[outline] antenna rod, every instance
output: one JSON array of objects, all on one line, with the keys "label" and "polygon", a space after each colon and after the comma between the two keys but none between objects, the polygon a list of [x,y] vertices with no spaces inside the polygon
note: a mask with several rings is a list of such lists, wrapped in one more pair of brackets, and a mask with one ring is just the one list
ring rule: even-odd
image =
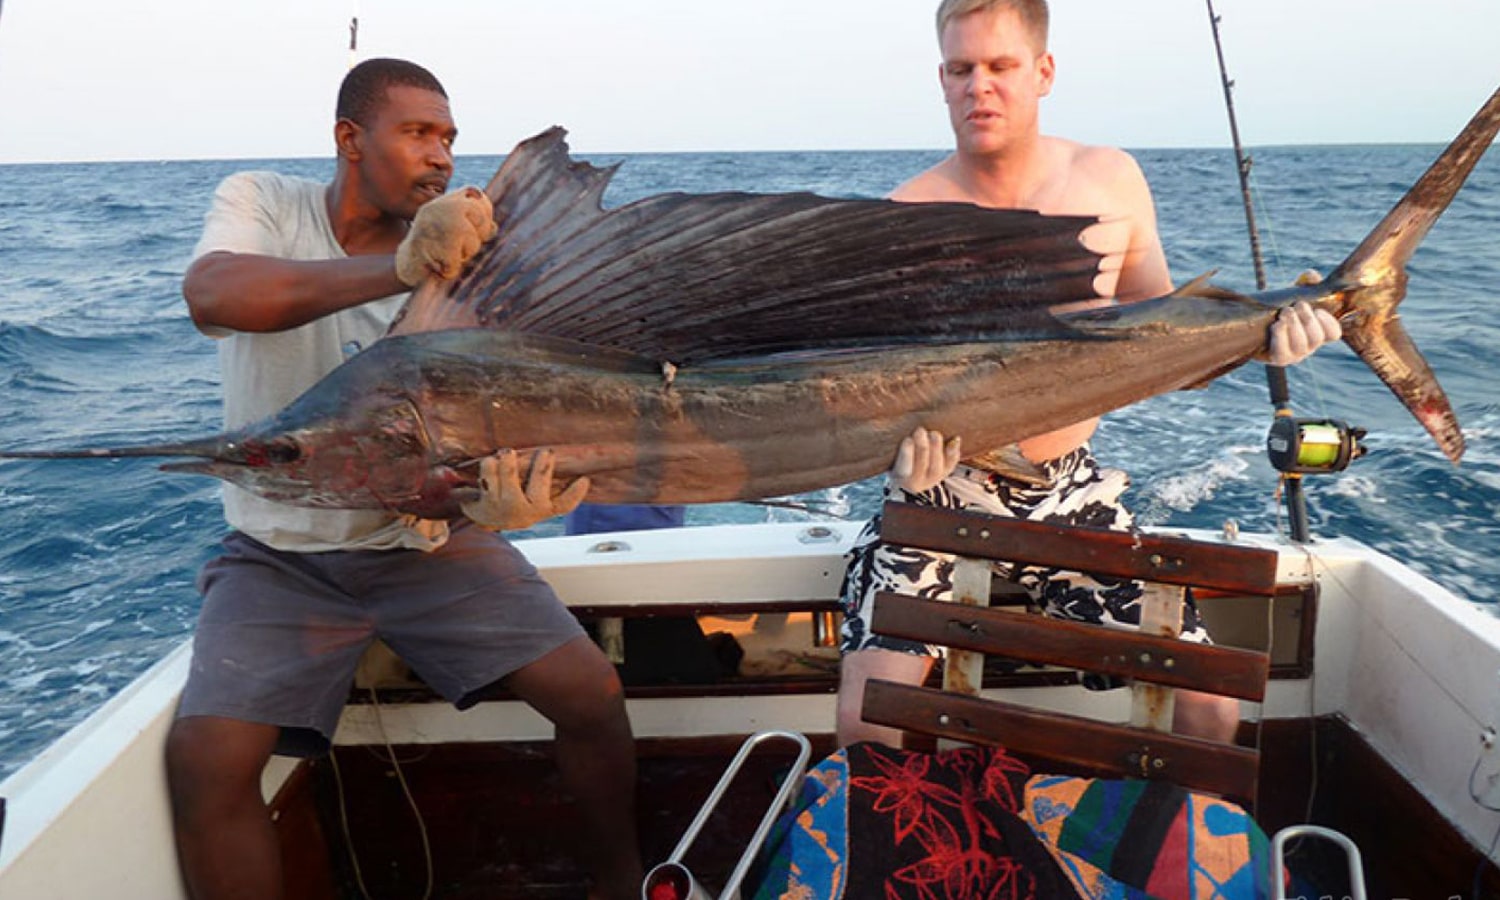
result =
[{"label": "antenna rod", "polygon": [[[1218,62],[1248,228],[1257,289],[1263,291],[1268,288],[1258,230],[1255,219],[1249,178],[1253,160],[1244,153],[1239,134],[1233,99],[1234,82],[1228,75],[1219,29],[1220,18],[1215,12],[1212,0],[1206,0]],[[1309,541],[1309,526],[1301,476],[1297,473],[1283,473],[1282,477],[1289,520],[1291,539],[1298,544]],[[1267,365],[1266,369],[1269,392],[1278,417],[1292,415],[1285,367]]]},{"label": "antenna rod", "polygon": [[351,16],[349,27],[348,67],[352,69],[358,63],[358,29],[359,25],[358,4],[356,0]]}]

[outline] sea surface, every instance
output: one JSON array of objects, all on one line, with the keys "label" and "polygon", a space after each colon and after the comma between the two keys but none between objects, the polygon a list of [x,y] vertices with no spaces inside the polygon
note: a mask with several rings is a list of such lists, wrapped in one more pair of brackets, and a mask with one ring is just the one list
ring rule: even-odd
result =
[{"label": "sea surface", "polygon": [[[218,371],[213,342],[195,332],[179,294],[180,282],[214,184],[232,171],[259,167],[327,179],[332,165],[323,159],[0,166],[0,447],[33,449],[173,440],[212,433],[219,423]],[[215,481],[159,472],[151,461],[0,461],[0,777],[9,774],[190,634],[198,605],[193,578],[224,532]],[[1368,429],[1368,455],[1342,474],[1312,477],[1307,488],[1313,534],[1355,538],[1396,556],[1475,604],[1500,604],[1500,388],[1500,153],[1490,153],[1412,261],[1404,322],[1446,388],[1469,439],[1464,465],[1455,468],[1363,364],[1343,346],[1327,349],[1291,373],[1293,404],[1299,415],[1337,417]],[[1134,475],[1129,501],[1146,524],[1217,528],[1232,519],[1245,531],[1283,530],[1286,522],[1263,446],[1271,413],[1263,368],[1251,364],[1201,390],[1164,396],[1109,416],[1094,443],[1099,458]],[[1438,146],[1265,147],[1254,152],[1256,193],[1271,282],[1284,286],[1306,267],[1328,272],[1345,257],[1435,157]],[[661,191],[808,190],[839,197],[877,197],[942,156],[939,152],[803,152],[592,156],[593,163],[622,163],[606,199],[612,205]],[[1245,219],[1230,150],[1135,150],[1155,192],[1165,249],[1177,283],[1216,268],[1221,285],[1254,289]],[[694,508],[689,523],[786,519],[803,513],[751,504]],[[872,513],[879,491],[869,482],[815,498],[850,519]],[[498,164],[496,157],[461,158],[455,184],[485,182]]]}]

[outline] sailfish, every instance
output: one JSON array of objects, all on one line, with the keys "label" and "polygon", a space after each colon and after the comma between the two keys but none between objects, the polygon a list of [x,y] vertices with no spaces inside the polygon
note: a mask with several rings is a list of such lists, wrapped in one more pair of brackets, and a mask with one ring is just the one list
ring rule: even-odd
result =
[{"label": "sailfish", "polygon": [[4,453],[10,457],[186,456],[163,469],[211,475],[275,501],[316,507],[382,509],[430,518],[454,517],[475,488],[478,460],[504,447],[527,457],[552,447],[559,481],[589,476],[591,502],[683,504],[784,496],[857,481],[887,469],[900,439],[919,425],[958,437],[970,454],[992,450],[1162,393],[1201,385],[1256,357],[1278,310],[1304,300],[1340,319],[1345,340],[1457,463],[1464,441],[1450,403],[1396,314],[1407,287],[1406,263],[1500,130],[1499,90],[1369,235],[1322,283],[1247,295],[1196,280],[1161,298],[1058,313],[1058,306],[1091,297],[1105,257],[1084,245],[1083,232],[1100,220],[948,203],[914,204],[787,194],[660,194],[606,210],[602,198],[614,171],[570,159],[563,129],[553,128],[519,144],[486,187],[501,231],[456,281],[426,283],[414,291],[386,336],[343,364],[278,413],[244,428],[203,439],[125,448]]}]

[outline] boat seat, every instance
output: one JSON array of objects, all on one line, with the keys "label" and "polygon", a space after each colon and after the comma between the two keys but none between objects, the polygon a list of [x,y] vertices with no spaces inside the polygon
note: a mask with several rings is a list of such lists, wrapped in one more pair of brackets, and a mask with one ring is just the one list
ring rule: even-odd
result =
[{"label": "boat seat", "polygon": [[[1186,689],[1257,702],[1263,699],[1270,665],[1268,653],[1178,640],[1184,588],[1196,587],[1268,597],[1275,589],[1277,556],[1275,551],[1187,539],[1052,524],[902,503],[886,503],[880,536],[886,542],[956,555],[952,601],[935,601],[889,592],[877,594],[871,626],[877,633],[949,647],[942,690],[871,679],[867,684],[861,715],[867,721],[945,739],[1000,747],[1061,772],[1167,780],[1190,789],[1218,794],[1247,805],[1254,803],[1259,751],[1234,744],[1170,734],[1175,689]],[[1142,630],[1124,631],[987,606],[994,559],[1143,581]],[[1130,679],[1134,693],[1131,722],[1121,725],[979,696],[984,654]]]}]

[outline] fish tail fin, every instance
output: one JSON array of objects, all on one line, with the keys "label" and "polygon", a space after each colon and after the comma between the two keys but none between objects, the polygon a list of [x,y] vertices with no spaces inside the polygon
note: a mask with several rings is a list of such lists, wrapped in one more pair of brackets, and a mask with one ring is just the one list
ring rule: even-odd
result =
[{"label": "fish tail fin", "polygon": [[1449,401],[1427,363],[1399,321],[1396,308],[1405,296],[1407,285],[1406,262],[1447,207],[1500,130],[1500,90],[1496,91],[1428,170],[1328,279],[1328,284],[1341,292],[1345,300],[1338,311],[1347,344],[1383,381],[1435,439],[1447,457],[1456,463],[1464,453],[1464,439]]}]

